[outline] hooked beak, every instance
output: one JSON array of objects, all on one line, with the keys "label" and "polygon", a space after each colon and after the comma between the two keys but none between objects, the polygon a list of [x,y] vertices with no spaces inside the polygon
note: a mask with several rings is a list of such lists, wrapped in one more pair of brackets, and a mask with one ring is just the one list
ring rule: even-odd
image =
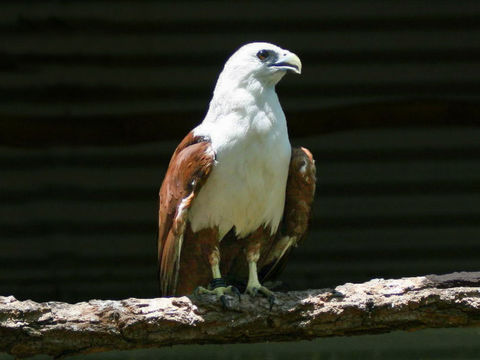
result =
[{"label": "hooked beak", "polygon": [[295,54],[285,50],[286,51],[283,51],[282,55],[277,58],[275,62],[269,65],[271,67],[275,67],[284,70],[288,70],[293,72],[297,74],[301,74],[302,65],[300,60],[298,56]]}]

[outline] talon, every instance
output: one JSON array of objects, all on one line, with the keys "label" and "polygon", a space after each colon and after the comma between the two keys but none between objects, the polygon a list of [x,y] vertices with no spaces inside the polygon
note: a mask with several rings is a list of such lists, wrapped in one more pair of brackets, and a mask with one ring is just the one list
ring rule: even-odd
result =
[{"label": "talon", "polygon": [[209,294],[216,295],[222,306],[226,310],[230,309],[230,302],[225,295],[234,295],[238,296],[240,302],[240,293],[238,289],[234,286],[230,286],[226,287],[225,282],[222,278],[216,278],[209,284],[209,288],[207,289],[201,286],[199,286],[194,290],[193,295],[198,298],[201,294]]},{"label": "talon", "polygon": [[220,298],[219,297],[221,303],[224,310],[228,310],[229,308],[225,295],[221,295]]},{"label": "talon", "polygon": [[273,295],[269,295],[268,298],[269,306],[269,310],[272,311],[273,306],[275,303],[275,299],[276,299],[274,295],[272,294]]},{"label": "talon", "polygon": [[240,303],[241,301],[241,294],[239,290],[234,286],[231,286],[231,291],[233,294],[238,296],[238,299]]}]

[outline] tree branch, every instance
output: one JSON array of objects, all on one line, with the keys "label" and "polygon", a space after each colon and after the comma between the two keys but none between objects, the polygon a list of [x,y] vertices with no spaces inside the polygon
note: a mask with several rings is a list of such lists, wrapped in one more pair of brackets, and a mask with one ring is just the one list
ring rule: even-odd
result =
[{"label": "tree branch", "polygon": [[13,297],[0,297],[0,350],[19,357],[25,357],[38,354],[47,354],[57,357],[103,351],[155,347],[178,344],[229,343],[273,341],[289,341],[319,337],[380,333],[395,330],[414,330],[426,328],[480,326],[480,272],[468,273],[455,273],[441,276],[433,275],[392,280],[375,279],[362,284],[346,284],[333,289],[310,290],[277,294],[276,304],[270,312],[267,300],[243,295],[240,303],[235,299],[230,299],[231,310],[224,311],[213,296],[206,295],[199,299],[191,297],[146,299],[106,300],[95,300],[73,304],[57,302],[37,303],[29,300],[20,302]]}]

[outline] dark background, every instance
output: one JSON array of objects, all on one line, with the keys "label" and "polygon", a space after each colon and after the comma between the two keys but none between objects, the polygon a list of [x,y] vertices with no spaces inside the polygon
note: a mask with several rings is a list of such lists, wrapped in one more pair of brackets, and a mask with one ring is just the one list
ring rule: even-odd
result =
[{"label": "dark background", "polygon": [[[480,9],[479,1],[320,1],[176,2],[119,0],[50,1],[4,0],[0,4],[0,295],[14,295],[19,299],[79,301],[95,298],[155,297],[157,193],[172,151],[184,135],[204,117],[215,81],[226,59],[242,44],[253,41],[269,41],[297,53],[304,63],[302,76],[287,75],[277,88],[288,121],[292,143],[310,148],[317,160],[318,188],[311,233],[303,246],[298,248],[281,279],[292,289],[317,288],[381,277],[393,277],[480,270]],[[461,348],[478,353],[480,349],[463,344]]]}]

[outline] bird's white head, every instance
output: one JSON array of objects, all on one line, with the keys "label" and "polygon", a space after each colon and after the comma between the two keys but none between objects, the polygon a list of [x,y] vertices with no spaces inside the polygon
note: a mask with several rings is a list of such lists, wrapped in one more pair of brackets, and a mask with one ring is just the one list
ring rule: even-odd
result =
[{"label": "bird's white head", "polygon": [[300,74],[302,65],[298,56],[291,52],[269,43],[261,42],[247,44],[238,49],[226,62],[223,70],[219,76],[207,114],[204,120],[205,123],[215,123],[233,114],[242,119],[253,119],[261,106],[268,106],[276,114],[272,117],[284,117],[278,98],[275,92],[275,86],[287,72]]},{"label": "bird's white head", "polygon": [[239,85],[242,84],[247,85],[253,82],[258,82],[263,86],[275,86],[288,71],[298,74],[300,74],[302,65],[300,60],[296,54],[272,44],[264,42],[253,42],[245,45],[238,49],[227,61],[219,78],[219,82],[227,81],[230,83],[235,82]]}]

